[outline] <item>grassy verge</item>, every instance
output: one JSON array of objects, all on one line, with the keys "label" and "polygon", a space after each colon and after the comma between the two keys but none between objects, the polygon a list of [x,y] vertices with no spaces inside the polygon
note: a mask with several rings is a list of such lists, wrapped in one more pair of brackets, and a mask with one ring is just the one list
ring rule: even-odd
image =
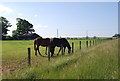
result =
[{"label": "grassy verge", "polygon": [[68,54],[63,56],[61,55],[58,57],[53,57],[49,63],[47,60],[47,58],[38,57],[34,57],[33,55],[34,60],[34,64],[30,67],[22,68],[24,69],[18,72],[8,76],[4,76],[3,78],[22,79],[118,79],[118,44],[117,40],[110,40],[92,47],[87,49],[88,48],[85,48],[81,50],[76,50],[74,54],[72,54],[68,55]]}]

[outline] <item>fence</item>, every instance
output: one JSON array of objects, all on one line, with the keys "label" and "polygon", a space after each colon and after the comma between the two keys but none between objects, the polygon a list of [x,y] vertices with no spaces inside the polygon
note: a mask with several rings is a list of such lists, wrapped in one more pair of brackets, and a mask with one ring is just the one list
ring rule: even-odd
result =
[{"label": "fence", "polygon": [[[96,41],[97,40],[88,40],[90,41],[87,40],[85,44],[86,48],[91,47],[93,45],[95,45]],[[28,64],[30,67],[31,63],[31,51],[30,53],[31,49],[29,47],[28,49]],[[49,62],[51,57],[50,56],[50,46],[48,46],[48,60]],[[79,48],[81,51],[82,47],[82,41],[79,41]],[[75,50],[74,46],[74,42],[72,42],[72,53],[74,53],[74,48]],[[64,51],[62,46],[62,55],[64,55]]]},{"label": "fence", "polygon": [[29,51],[31,51],[29,47],[28,49],[28,64],[30,67],[31,63],[31,52]]}]

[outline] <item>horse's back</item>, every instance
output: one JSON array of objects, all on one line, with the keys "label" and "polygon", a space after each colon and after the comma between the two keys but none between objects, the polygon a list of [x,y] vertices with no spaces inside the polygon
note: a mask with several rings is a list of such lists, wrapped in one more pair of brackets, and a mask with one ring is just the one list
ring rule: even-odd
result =
[{"label": "horse's back", "polygon": [[61,38],[61,42],[67,43],[68,42],[67,39],[63,38]]},{"label": "horse's back", "polygon": [[68,45],[68,41],[64,38],[53,38],[51,41],[51,45],[54,46],[61,47],[61,45],[66,46],[67,43]]},{"label": "horse's back", "polygon": [[48,46],[50,43],[50,38],[46,38],[38,37],[35,39],[37,45],[46,46]]},{"label": "horse's back", "polygon": [[50,43],[50,39],[48,38],[42,38],[40,42],[41,46],[48,46]]},{"label": "horse's back", "polygon": [[57,46],[58,46],[60,42],[59,38],[52,38],[51,41],[51,46],[54,46],[52,47]]}]

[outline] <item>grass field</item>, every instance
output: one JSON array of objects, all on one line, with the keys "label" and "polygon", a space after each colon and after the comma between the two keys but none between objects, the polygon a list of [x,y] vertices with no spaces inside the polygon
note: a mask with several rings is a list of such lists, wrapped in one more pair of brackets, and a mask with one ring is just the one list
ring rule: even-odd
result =
[{"label": "grass field", "polygon": [[[85,47],[85,40],[82,40],[82,48],[83,49],[79,50],[79,41],[81,40],[70,40],[69,39],[70,45],[73,41],[75,45],[75,50],[74,54],[67,54],[67,51],[65,55],[61,55],[51,58],[51,61],[49,62],[47,57],[36,56],[34,55],[33,46],[33,41],[2,41],[2,60],[3,74],[3,78],[6,79],[6,78],[11,79],[118,79],[118,44],[117,40],[108,40],[103,42],[99,41],[95,41],[98,43],[96,45],[88,48]],[[31,54],[32,60],[31,58],[32,63],[31,67],[28,67],[27,62],[27,49],[29,46],[32,50],[31,49],[32,56]],[[44,55],[45,48],[41,47],[40,46],[41,52]],[[58,50],[58,48],[57,47],[55,53],[56,54]]]}]

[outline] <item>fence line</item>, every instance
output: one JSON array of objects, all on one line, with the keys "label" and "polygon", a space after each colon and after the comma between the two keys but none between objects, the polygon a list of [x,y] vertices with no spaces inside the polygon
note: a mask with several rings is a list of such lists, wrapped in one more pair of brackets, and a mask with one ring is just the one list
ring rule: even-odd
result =
[{"label": "fence line", "polygon": [[74,53],[74,43],[72,41],[72,53]]},{"label": "fence line", "polygon": [[80,42],[79,46],[80,44],[80,50],[82,47],[82,42],[80,40],[79,44]]},{"label": "fence line", "polygon": [[[86,41],[85,42],[85,47],[87,48],[92,46],[96,44],[96,40],[88,40]],[[28,66],[31,66],[31,48],[28,48]],[[49,62],[51,57],[50,54],[50,46],[48,46],[48,60]],[[79,40],[79,49],[82,49],[82,45],[83,45],[81,40],[80,42]],[[72,42],[72,53],[74,53],[75,47],[74,49],[75,45],[74,47],[74,42]],[[62,45],[61,49],[62,47],[61,51],[62,49],[62,55],[64,55],[64,50]],[[98,42],[97,41],[97,43],[98,43]]]},{"label": "fence line", "polygon": [[28,49],[28,64],[30,67],[31,63],[31,52],[29,51],[31,51],[29,47]]},{"label": "fence line", "polygon": [[62,52],[62,55],[64,55],[63,44],[61,48]]},{"label": "fence line", "polygon": [[50,46],[48,46],[48,61],[50,61]]},{"label": "fence line", "polygon": [[95,44],[93,39],[93,46]]},{"label": "fence line", "polygon": [[90,48],[91,46],[91,39],[90,41]]},{"label": "fence line", "polygon": [[86,41],[86,46],[88,49],[88,41]]}]

